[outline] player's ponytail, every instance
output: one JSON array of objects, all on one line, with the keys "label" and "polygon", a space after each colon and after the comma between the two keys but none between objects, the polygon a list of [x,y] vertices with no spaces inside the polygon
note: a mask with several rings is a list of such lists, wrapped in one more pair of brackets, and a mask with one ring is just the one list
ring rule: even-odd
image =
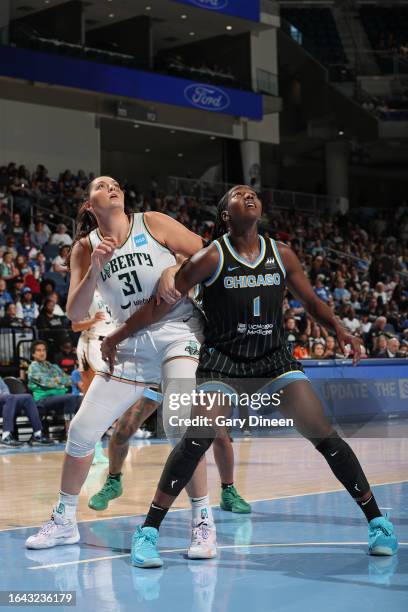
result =
[{"label": "player's ponytail", "polygon": [[70,259],[74,245],[80,240],[88,235],[93,230],[98,227],[97,221],[95,216],[87,206],[90,192],[91,182],[87,187],[85,199],[77,214],[76,225],[76,231],[66,262],[67,269],[70,269]]}]

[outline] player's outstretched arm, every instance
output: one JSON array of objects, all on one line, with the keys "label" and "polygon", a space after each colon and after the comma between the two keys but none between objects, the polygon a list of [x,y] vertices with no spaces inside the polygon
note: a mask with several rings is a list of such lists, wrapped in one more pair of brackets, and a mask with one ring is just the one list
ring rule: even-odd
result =
[{"label": "player's outstretched arm", "polygon": [[282,258],[286,271],[286,284],[291,292],[303,305],[307,313],[320,324],[334,331],[338,339],[339,345],[344,354],[346,354],[346,344],[351,344],[353,348],[353,364],[355,364],[361,359],[361,343],[360,339],[352,335],[346,330],[330,308],[316,295],[309,280],[304,271],[299,260],[294,252],[286,245],[279,243],[279,252]]},{"label": "player's outstretched arm", "polygon": [[[157,322],[162,318],[171,310],[173,306],[163,301],[158,304],[156,300],[151,300],[129,318],[111,334],[104,339],[101,346],[102,357],[109,362],[112,371],[116,350],[116,346],[132,335]],[[190,259],[185,261],[177,273],[175,279],[175,288],[182,295],[186,295],[191,288],[209,278],[210,278],[217,268],[219,258],[218,249],[213,245],[202,249]]]}]

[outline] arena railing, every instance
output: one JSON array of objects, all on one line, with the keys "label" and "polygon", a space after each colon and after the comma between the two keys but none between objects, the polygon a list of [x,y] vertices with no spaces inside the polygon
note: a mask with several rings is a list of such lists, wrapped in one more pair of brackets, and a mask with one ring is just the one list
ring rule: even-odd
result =
[{"label": "arena railing", "polygon": [[23,327],[19,328],[5,327],[0,327],[0,372],[7,373],[14,372],[19,373],[22,360],[30,361],[31,357],[31,342],[37,338],[37,330],[33,327]]},{"label": "arena railing", "polygon": [[[290,210],[295,209],[301,212],[308,212],[317,213],[335,209],[336,198],[315,194],[284,190],[279,190],[267,187],[263,187],[260,191],[261,199],[265,205],[272,205],[276,208]],[[234,183],[207,181],[173,176],[169,176],[167,183],[167,192],[172,196],[178,195],[194,197],[205,203],[214,204],[226,191],[234,186]]]},{"label": "arena railing", "polygon": [[[65,224],[73,237],[75,235],[76,225],[76,221],[71,217],[59,212],[57,212],[45,206],[39,204],[35,202],[31,202],[30,207],[30,223],[34,223],[38,211],[43,214],[44,220],[50,228],[56,228],[58,224],[63,223]],[[8,206],[11,216],[13,216],[15,205],[13,195],[8,195]]]}]

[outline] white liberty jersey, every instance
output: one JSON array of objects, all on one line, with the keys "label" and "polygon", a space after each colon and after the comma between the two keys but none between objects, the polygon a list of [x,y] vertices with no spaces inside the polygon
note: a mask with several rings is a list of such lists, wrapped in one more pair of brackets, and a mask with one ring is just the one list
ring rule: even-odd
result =
[{"label": "white liberty jersey", "polygon": [[[115,249],[111,259],[102,270],[98,279],[97,286],[102,298],[111,311],[114,324],[117,326],[125,321],[142,306],[153,299],[162,273],[168,267],[177,264],[174,254],[154,239],[145,225],[143,213],[132,213],[130,220],[131,224],[128,236],[123,244]],[[183,320],[193,315],[194,307],[190,300],[183,297],[160,322]],[[88,236],[93,251],[103,239],[96,228]]]},{"label": "white liberty jersey", "polygon": [[97,312],[103,312],[105,319],[98,321],[89,329],[84,331],[84,335],[95,336],[105,336],[114,331],[115,327],[112,318],[111,311],[102,298],[98,290],[95,291],[88,314],[89,318],[93,318]]}]

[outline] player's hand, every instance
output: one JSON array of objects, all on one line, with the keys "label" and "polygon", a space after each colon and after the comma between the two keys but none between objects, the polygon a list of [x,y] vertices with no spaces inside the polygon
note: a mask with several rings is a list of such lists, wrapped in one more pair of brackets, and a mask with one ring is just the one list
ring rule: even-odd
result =
[{"label": "player's hand", "polygon": [[115,239],[109,236],[105,236],[101,242],[94,250],[91,255],[91,267],[99,272],[101,271],[111,258],[114,252],[117,245]]},{"label": "player's hand", "polygon": [[163,271],[160,280],[157,290],[156,297],[156,302],[158,306],[162,298],[167,304],[173,305],[183,296],[175,287],[175,276],[180,266],[171,266]]},{"label": "player's hand", "polygon": [[95,322],[100,321],[106,320],[105,319],[105,313],[102,311],[97,311],[94,317]]},{"label": "player's hand", "polygon": [[347,358],[349,356],[350,350],[347,349],[347,345],[351,345],[352,350],[353,354],[353,365],[357,365],[360,360],[362,355],[361,348],[362,342],[361,338],[352,335],[346,331],[342,329],[337,329],[337,337],[340,349]]},{"label": "player's hand", "polygon": [[116,357],[117,347],[116,345],[109,336],[106,336],[101,344],[101,352],[103,360],[109,365],[109,371],[112,375],[113,371]]}]

